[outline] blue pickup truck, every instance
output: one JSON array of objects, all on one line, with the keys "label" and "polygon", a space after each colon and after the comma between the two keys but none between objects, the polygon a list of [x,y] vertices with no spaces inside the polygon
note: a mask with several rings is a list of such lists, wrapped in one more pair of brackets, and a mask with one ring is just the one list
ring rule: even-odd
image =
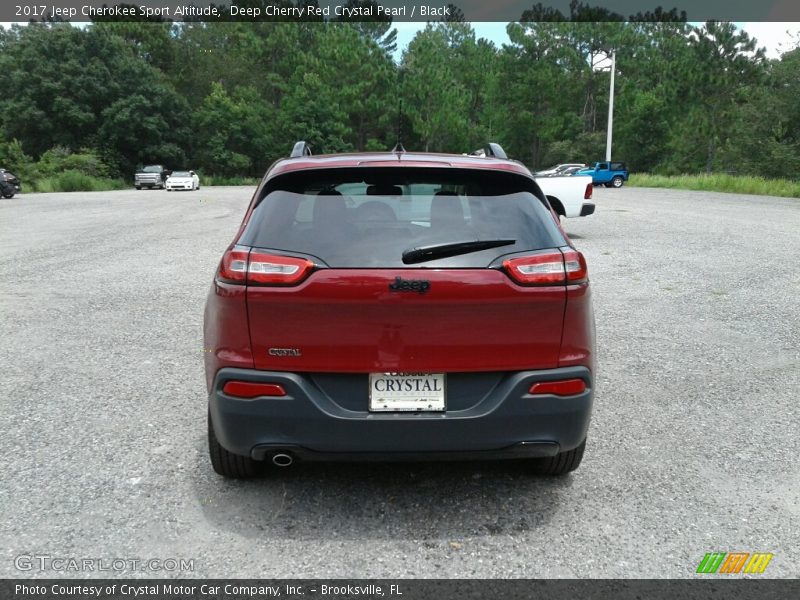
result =
[{"label": "blue pickup truck", "polygon": [[601,184],[610,187],[621,188],[624,182],[628,180],[629,172],[624,162],[598,162],[592,167],[588,167],[577,172],[576,175],[591,175],[593,184],[596,186]]}]

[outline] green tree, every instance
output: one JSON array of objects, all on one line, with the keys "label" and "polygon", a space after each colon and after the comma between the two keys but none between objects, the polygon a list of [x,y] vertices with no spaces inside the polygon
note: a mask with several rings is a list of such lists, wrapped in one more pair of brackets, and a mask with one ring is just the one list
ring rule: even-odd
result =
[{"label": "green tree", "polygon": [[581,103],[581,84],[578,78],[570,74],[569,65],[578,61],[572,49],[562,41],[569,24],[542,22],[510,23],[507,30],[511,43],[503,48],[499,65],[498,88],[504,96],[498,112],[501,137],[514,155],[536,167],[543,166],[550,143],[573,140],[584,130],[579,110]]},{"label": "green tree", "polygon": [[678,168],[669,147],[675,131],[684,128],[688,96],[691,92],[686,74],[693,67],[694,55],[688,39],[691,26],[683,22],[674,20],[662,22],[633,22],[626,26],[617,50],[616,60],[617,64],[613,156],[625,160],[635,170],[676,172]]},{"label": "green tree", "polygon": [[453,53],[449,44],[447,30],[428,23],[426,28],[416,34],[402,58],[403,78],[402,94],[406,114],[416,135],[420,138],[425,151],[454,151],[466,146],[467,115],[469,103],[469,94],[457,77],[453,64]]},{"label": "green tree", "polygon": [[105,158],[126,171],[139,160],[179,160],[182,155],[181,144],[187,137],[182,130],[186,116],[185,103],[156,67],[133,55],[127,42],[106,28],[76,28],[66,24],[31,24],[24,27],[14,27],[5,41],[0,58],[0,85],[15,92],[0,98],[1,125],[6,136],[21,140],[25,151],[37,157],[55,145],[73,149],[89,147],[101,150]]},{"label": "green tree", "polygon": [[95,32],[113,35],[120,38],[126,42],[134,57],[142,60],[153,66],[167,72],[174,66],[176,45],[172,33],[174,24],[159,19],[154,21],[146,21],[100,20],[95,22],[92,27]]},{"label": "green tree", "polygon": [[306,54],[298,72],[320,74],[320,84],[329,90],[320,90],[321,95],[337,106],[337,110],[345,116],[343,124],[349,132],[343,140],[347,146],[360,150],[364,150],[370,139],[386,142],[386,133],[394,119],[391,109],[395,95],[395,66],[383,48],[372,37],[360,35],[358,31],[346,25],[330,24],[319,34],[317,50],[312,54]]},{"label": "green tree", "polygon": [[345,23],[354,28],[363,36],[371,39],[377,43],[389,57],[397,50],[397,30],[392,27],[392,17],[383,13],[378,14],[377,9],[379,3],[374,0],[348,0],[341,6],[351,9],[371,9],[373,17],[358,17],[357,21],[343,15],[335,20]]},{"label": "green tree", "polygon": [[117,99],[102,112],[102,124],[100,128],[98,145],[107,151],[106,155],[112,157],[123,172],[128,172],[138,163],[163,163],[174,168],[182,166],[187,162],[184,141],[190,139],[191,125],[186,104],[172,89],[156,84],[143,86],[140,92]]},{"label": "green tree", "polygon": [[741,103],[735,116],[726,143],[720,150],[720,161],[726,168],[744,173],[773,177],[788,177],[797,179],[800,172],[800,106],[797,100],[800,95],[800,48],[782,54],[781,59],[772,61],[767,68],[769,76],[764,85],[752,85],[743,90],[745,101]]},{"label": "green tree", "polygon": [[230,95],[220,83],[214,83],[211,91],[196,114],[195,122],[197,139],[196,158],[199,164],[210,173],[226,176],[262,174],[270,162],[277,158],[275,134],[275,110],[268,104],[261,102],[257,91],[251,87],[239,87]]},{"label": "green tree", "polygon": [[757,84],[764,73],[764,50],[756,47],[756,41],[745,32],[739,30],[731,23],[709,21],[702,27],[694,27],[690,38],[694,55],[693,67],[687,73],[691,95],[691,106],[688,112],[688,127],[682,130],[683,138],[677,146],[685,148],[687,143],[703,149],[706,172],[711,172],[715,166],[718,148],[725,140],[731,128],[737,107],[744,99],[742,92],[748,85]]}]

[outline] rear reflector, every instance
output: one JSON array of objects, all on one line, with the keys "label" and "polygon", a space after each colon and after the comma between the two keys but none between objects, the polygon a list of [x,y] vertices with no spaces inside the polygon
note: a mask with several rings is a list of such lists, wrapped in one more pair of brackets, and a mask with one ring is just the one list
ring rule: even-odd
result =
[{"label": "rear reflector", "polygon": [[315,266],[308,259],[268,254],[235,246],[224,254],[219,270],[218,277],[230,283],[236,283],[258,285],[294,285],[304,280]]},{"label": "rear reflector", "polygon": [[264,396],[275,397],[279,397],[286,396],[286,392],[281,385],[272,383],[262,383],[235,381],[227,381],[223,388],[223,392],[228,395],[244,398],[252,398]]},{"label": "rear reflector", "polygon": [[533,384],[529,390],[529,394],[546,394],[564,396],[576,395],[584,392],[586,388],[585,382],[581,379],[571,379],[567,380],[540,382]]},{"label": "rear reflector", "polygon": [[563,251],[556,250],[522,257],[507,259],[503,262],[503,267],[513,280],[522,285],[557,285],[582,283],[586,281],[588,276],[588,271],[584,257],[580,252],[571,249]]}]

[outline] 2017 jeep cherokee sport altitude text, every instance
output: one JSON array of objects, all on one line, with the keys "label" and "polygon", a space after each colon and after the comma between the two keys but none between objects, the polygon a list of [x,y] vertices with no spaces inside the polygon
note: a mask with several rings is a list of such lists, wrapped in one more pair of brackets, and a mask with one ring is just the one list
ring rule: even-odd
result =
[{"label": "2017 jeep cherokee sport altitude text", "polygon": [[224,253],[209,294],[205,311],[206,376],[209,394],[209,448],[214,470],[228,477],[255,475],[264,461],[286,466],[295,460],[527,459],[536,472],[559,475],[577,469],[584,451],[594,388],[594,324],[586,263],[567,238],[529,171],[522,164],[504,158],[403,152],[312,156],[304,152],[274,163],[260,183],[233,243]]}]

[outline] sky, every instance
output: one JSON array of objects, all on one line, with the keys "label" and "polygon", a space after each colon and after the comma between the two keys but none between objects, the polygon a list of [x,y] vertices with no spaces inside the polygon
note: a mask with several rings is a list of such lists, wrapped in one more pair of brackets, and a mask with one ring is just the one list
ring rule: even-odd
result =
[{"label": "sky", "polygon": [[[800,23],[782,22],[753,22],[736,24],[758,40],[759,45],[767,48],[767,58],[779,58],[781,53],[792,49],[800,43]],[[471,23],[476,32],[477,37],[483,37],[495,42],[498,46],[509,41],[506,32],[506,23],[498,22]],[[396,57],[398,59],[417,31],[425,27],[426,23],[408,22],[395,22],[394,26],[398,31],[398,51]]]}]

